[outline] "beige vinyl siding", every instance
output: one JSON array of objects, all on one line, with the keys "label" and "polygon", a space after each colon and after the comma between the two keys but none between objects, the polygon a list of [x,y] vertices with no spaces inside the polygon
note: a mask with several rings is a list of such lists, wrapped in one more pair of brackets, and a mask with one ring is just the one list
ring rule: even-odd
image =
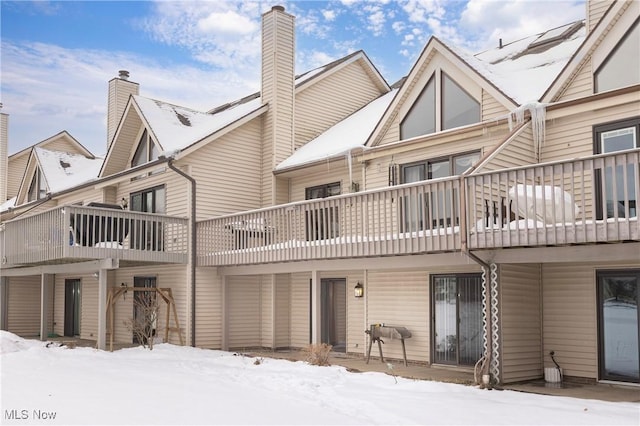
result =
[{"label": "beige vinyl siding", "polygon": [[593,155],[593,126],[612,122],[634,117],[638,117],[640,109],[640,101],[619,105],[612,104],[612,107],[600,108],[595,111],[585,111],[574,115],[548,119],[546,127],[546,135],[541,154],[541,162],[545,162]]},{"label": "beige vinyl siding", "polygon": [[291,277],[290,308],[290,325],[291,341],[290,345],[295,348],[305,348],[310,342],[310,285],[311,273],[293,273]]},{"label": "beige vinyl siding", "polygon": [[[597,328],[595,268],[581,264],[546,264],[542,266],[543,286],[543,334],[544,338],[543,351],[544,355],[554,350],[556,359],[566,376],[573,376],[597,379]],[[550,359],[545,356],[545,366],[552,366]]]},{"label": "beige vinyl siding", "polygon": [[60,137],[52,139],[45,144],[39,145],[42,148],[53,151],[57,151],[78,154],[86,154],[78,148],[76,144],[72,141],[65,135],[61,135]]},{"label": "beige vinyl siding", "polygon": [[196,346],[211,349],[217,349],[221,348],[222,336],[222,294],[221,279],[215,268],[197,268],[196,273]]},{"label": "beige vinyl siding", "polygon": [[368,326],[365,320],[366,306],[365,297],[359,298],[354,298],[354,287],[360,282],[366,290],[368,286],[365,281],[363,272],[354,271],[349,273],[347,278],[346,289],[347,313],[347,352],[351,353],[366,354],[366,336],[365,331]]},{"label": "beige vinyl siding", "polygon": [[503,148],[488,162],[483,166],[481,172],[498,170],[504,168],[515,167],[537,163],[534,153],[532,131],[530,122],[526,128]]},{"label": "beige vinyl siding", "polygon": [[[182,333],[185,343],[189,344],[188,333],[190,329],[188,314],[188,294],[186,281],[187,267],[180,265],[160,265],[121,269],[116,270],[113,280],[109,280],[110,286],[120,287],[122,283],[129,287],[134,287],[134,277],[156,277],[157,288],[171,288]],[[132,343],[132,334],[124,322],[133,318],[133,291],[126,293],[117,300],[115,308],[115,328],[114,341],[124,343]],[[97,285],[84,285],[87,281],[83,279],[83,319],[84,321],[85,301],[86,290],[88,286],[92,298],[91,303],[94,310],[91,316],[97,320]],[[159,310],[158,327],[158,335],[163,337],[166,320],[166,305],[161,301]],[[178,333],[171,333],[169,341],[174,344],[180,344]],[[172,314],[170,311],[170,327],[175,327]],[[81,330],[83,335],[86,333],[84,325],[92,326],[84,322]],[[97,323],[93,332],[97,332]]]},{"label": "beige vinyl siding", "polygon": [[291,297],[291,286],[289,274],[279,274],[275,276],[275,318],[274,322],[275,330],[275,336],[274,340],[275,344],[275,348],[279,348],[290,347],[290,310],[289,301]]},{"label": "beige vinyl siding", "polygon": [[502,375],[501,380],[505,383],[526,380],[542,377],[543,371],[542,346],[542,319],[540,269],[540,265],[532,264],[502,264],[499,271],[500,291],[501,357]]},{"label": "beige vinyl siding", "polygon": [[189,196],[190,194],[189,181],[179,175],[172,170],[166,169],[163,172],[133,180],[127,180],[123,181],[118,184],[117,199],[125,198],[129,203],[131,194],[140,191],[145,190],[164,185],[165,189],[166,214],[174,216],[187,217],[189,213]]},{"label": "beige vinyl siding", "polygon": [[102,191],[96,190],[92,187],[85,187],[85,188],[65,194],[55,199],[57,206],[75,204],[81,204],[86,205],[92,202],[105,203],[104,194]]},{"label": "beige vinyl siding", "polygon": [[[97,310],[98,282],[97,278],[90,274],[57,274],[55,277],[54,328],[54,332],[60,336],[64,336],[65,304],[65,281],[68,279],[79,279],[81,282],[81,298],[80,337],[88,339],[97,340],[97,330],[98,314]],[[113,281],[114,271],[108,271],[108,285],[112,287]]]},{"label": "beige vinyl siding", "polygon": [[510,111],[500,103],[485,90],[482,90],[482,99],[481,106],[482,112],[481,117],[482,121],[492,120],[497,118],[506,116]]},{"label": "beige vinyl siding", "polygon": [[31,337],[38,336],[40,332],[40,308],[41,276],[27,276],[25,277],[10,277],[8,281],[7,326],[8,331],[24,337]]},{"label": "beige vinyl siding", "polygon": [[597,286],[596,275],[598,270],[635,268],[639,267],[636,263],[613,262],[598,264],[570,263],[542,264],[543,312],[543,351],[545,368],[555,366],[548,355],[551,350],[555,351],[555,357],[565,376],[570,376],[594,379],[598,378]]},{"label": "beige vinyl siding", "polygon": [[261,166],[258,170],[262,170],[261,200],[261,206],[268,206],[275,203],[274,180],[272,171],[276,164],[288,157],[293,151],[294,130],[293,126],[294,108],[294,73],[295,64],[294,53],[295,38],[294,17],[288,14],[273,9],[262,17],[262,58],[261,93],[263,103],[270,105],[262,123],[263,127],[262,161]]},{"label": "beige vinyl siding", "polygon": [[139,87],[138,83],[133,82],[121,79],[122,78],[115,78],[109,81],[108,88],[107,134],[107,139],[106,148],[110,144],[116,131],[117,127],[120,122],[130,96],[131,95],[139,95]]},{"label": "beige vinyl siding", "polygon": [[25,172],[29,157],[28,152],[14,157],[9,157],[7,169],[7,200],[17,195]]},{"label": "beige vinyl siding", "polygon": [[142,122],[135,108],[131,107],[128,111],[123,119],[124,121],[122,126],[117,134],[117,138],[113,141],[118,145],[110,148],[109,155],[104,164],[101,176],[108,176],[124,170],[130,167],[129,161],[136,146],[139,140],[138,139],[142,131]]},{"label": "beige vinyl siding", "polygon": [[[305,200],[307,188],[338,182],[341,184],[341,194],[345,194],[350,192],[349,174],[348,169],[345,164],[333,162],[323,165],[316,166],[309,170],[303,175],[291,180],[291,202]],[[360,168],[356,166],[354,169],[353,177],[360,176],[360,172],[355,170]]]},{"label": "beige vinyl siding", "polygon": [[[461,154],[480,150],[481,155],[487,150],[504,140],[508,135],[508,128],[504,126],[490,129],[478,136],[477,132],[466,135],[451,135],[431,140],[429,144],[421,145],[411,150],[404,151],[388,156],[379,157],[369,161],[366,170],[367,190],[374,189],[388,186],[388,180],[389,166],[392,162],[399,166],[415,162],[436,159],[455,154]],[[401,167],[398,171],[398,177],[401,182]]]},{"label": "beige vinyl siding", "polygon": [[[378,323],[405,327],[412,333],[412,337],[406,341],[407,359],[425,362],[430,362],[429,295],[429,274],[425,271],[395,271],[371,271],[368,275],[366,294],[367,308],[367,324]],[[402,349],[400,341],[388,339],[383,346],[383,353],[386,358],[402,359]],[[372,348],[372,356],[378,356],[378,348]]]},{"label": "beige vinyl siding", "polygon": [[261,338],[261,277],[257,276],[231,276],[227,278],[227,294],[228,330],[228,345],[230,349],[240,349],[260,346]]},{"label": "beige vinyl siding", "polygon": [[269,348],[273,346],[274,338],[274,310],[273,312],[275,293],[275,276],[267,276],[260,276],[260,320],[260,346],[262,347]]},{"label": "beige vinyl siding", "polygon": [[558,101],[563,101],[580,98],[594,94],[593,85],[593,76],[591,66],[591,61],[585,61],[571,81],[568,85],[556,99]]},{"label": "beige vinyl siding", "polygon": [[[191,176],[197,180],[197,210],[198,220],[229,213],[253,209],[260,207],[260,155],[261,119],[257,118],[200,148],[184,158],[179,164],[190,164]],[[187,186],[184,187],[187,197],[190,190],[188,181],[174,173],[170,172],[171,179],[178,179]]]},{"label": "beige vinyl siding", "polygon": [[602,17],[613,2],[613,0],[587,0],[587,30],[591,31]]},{"label": "beige vinyl siding", "polygon": [[297,92],[295,102],[296,107],[295,124],[295,145],[296,149],[316,137],[327,129],[378,97],[382,95],[380,88],[374,83],[364,68],[363,60],[357,60],[341,69]]}]

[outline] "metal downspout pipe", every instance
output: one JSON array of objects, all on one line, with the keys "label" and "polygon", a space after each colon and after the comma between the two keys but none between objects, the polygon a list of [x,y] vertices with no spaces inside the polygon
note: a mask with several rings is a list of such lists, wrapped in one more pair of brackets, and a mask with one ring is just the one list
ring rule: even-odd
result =
[{"label": "metal downspout pipe", "polygon": [[[460,195],[461,205],[465,207],[460,209],[461,239],[461,251],[485,270],[485,292],[484,296],[486,303],[486,333],[487,345],[486,352],[478,363],[482,362],[481,366],[482,372],[482,376],[489,375],[492,358],[493,347],[492,330],[492,306],[491,297],[492,275],[491,265],[469,251],[468,247],[467,236],[468,235],[467,212],[466,206],[468,205],[466,191],[466,183],[465,176],[475,168],[472,168],[460,176]],[[474,375],[476,369],[474,367]]]},{"label": "metal downspout pipe", "polygon": [[196,238],[196,180],[178,168],[173,165],[173,158],[169,158],[167,165],[170,169],[174,171],[186,179],[190,181],[191,187],[190,225],[190,261],[191,293],[191,346],[196,347],[196,337],[195,339],[196,327],[195,323],[196,317],[196,249],[197,245]]}]

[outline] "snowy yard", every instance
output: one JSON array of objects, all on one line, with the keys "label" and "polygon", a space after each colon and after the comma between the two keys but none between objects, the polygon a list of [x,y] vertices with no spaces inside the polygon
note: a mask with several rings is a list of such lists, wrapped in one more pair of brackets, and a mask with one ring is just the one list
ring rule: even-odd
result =
[{"label": "snowy yard", "polygon": [[158,345],[151,351],[140,348],[125,349],[111,353],[87,348],[46,347],[46,343],[22,339],[12,334],[0,331],[1,400],[1,424],[342,424],[639,424],[639,404],[606,402],[520,393],[511,391],[488,391],[469,386],[403,379],[380,373],[350,373],[342,367],[315,367],[302,362],[250,358],[227,352],[180,347],[166,344]]}]

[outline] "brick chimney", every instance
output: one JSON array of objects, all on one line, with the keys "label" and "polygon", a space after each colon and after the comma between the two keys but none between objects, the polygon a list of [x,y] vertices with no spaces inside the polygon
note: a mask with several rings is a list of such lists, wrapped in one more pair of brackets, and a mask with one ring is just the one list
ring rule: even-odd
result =
[{"label": "brick chimney", "polygon": [[587,0],[586,5],[586,27],[588,32],[591,32],[595,26],[599,21],[607,10],[615,0]]},{"label": "brick chimney", "polygon": [[[0,204],[4,203],[7,199],[8,177],[8,115],[4,113],[0,113]],[[2,104],[0,104],[0,109],[2,108]]]},{"label": "brick chimney", "polygon": [[134,82],[129,81],[129,72],[125,70],[120,70],[118,76],[109,81],[108,96],[107,135],[107,150],[108,150],[116,131],[118,125],[120,121],[130,95],[139,95],[139,84]]},{"label": "brick chimney", "polygon": [[269,104],[269,109],[263,121],[263,168],[266,178],[267,174],[271,177],[270,182],[265,178],[263,186],[263,199],[265,204],[269,205],[276,202],[275,178],[271,172],[275,166],[293,153],[294,143],[294,83],[295,61],[295,17],[285,12],[284,6],[273,6],[271,10],[262,15],[262,49],[261,92],[263,104]]}]

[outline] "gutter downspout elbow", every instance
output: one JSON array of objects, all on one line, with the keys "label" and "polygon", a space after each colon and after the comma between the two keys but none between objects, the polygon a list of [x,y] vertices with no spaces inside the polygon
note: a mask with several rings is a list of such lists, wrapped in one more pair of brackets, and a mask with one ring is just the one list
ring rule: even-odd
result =
[{"label": "gutter downspout elbow", "polygon": [[195,323],[196,317],[196,249],[197,245],[196,238],[196,180],[189,175],[173,165],[173,158],[169,158],[167,165],[169,168],[189,181],[191,185],[190,225],[190,269],[191,291],[191,346],[196,347],[196,337],[195,339],[196,327]]}]

